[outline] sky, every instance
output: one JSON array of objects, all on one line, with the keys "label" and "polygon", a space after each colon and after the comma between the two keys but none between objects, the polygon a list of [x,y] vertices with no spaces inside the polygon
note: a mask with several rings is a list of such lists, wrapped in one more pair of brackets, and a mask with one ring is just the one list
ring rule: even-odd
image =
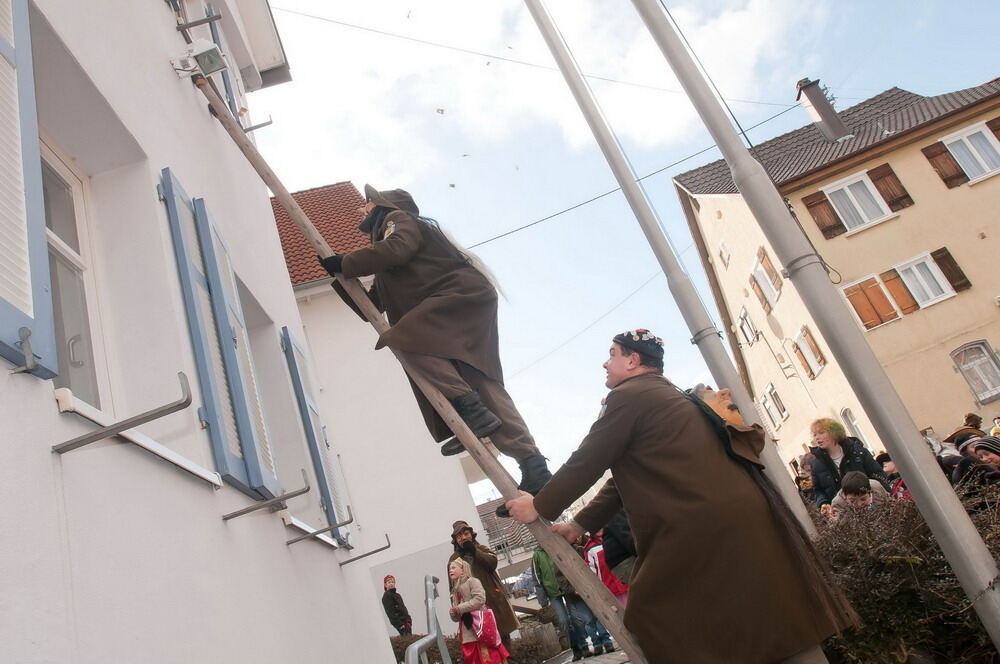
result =
[{"label": "sky", "polygon": [[[508,388],[553,469],[565,461],[586,434],[606,393],[602,365],[614,333],[646,327],[665,340],[665,374],[680,387],[712,382],[637,223],[524,4],[515,0],[367,0],[360,2],[317,0],[270,0],[294,80],[253,94],[249,104],[254,123],[271,117],[275,123],[254,133],[261,151],[291,191],[344,181],[410,191],[424,215],[437,219],[460,243],[473,248],[494,272],[504,292],[500,307],[501,356]],[[948,3],[932,1],[666,0],[666,5],[735,116],[757,143],[810,123],[804,109],[795,107],[795,82],[808,76],[828,86],[840,111],[894,86],[927,96],[978,85],[999,75],[1000,51],[996,37],[1000,3],[988,0]],[[642,181],[667,235],[717,322],[718,317],[670,178],[719,158],[712,141],[629,2],[625,0],[548,0],[546,4],[633,166]],[[491,486],[473,486],[476,499],[491,497]],[[551,218],[499,239],[492,238],[547,217]]]}]

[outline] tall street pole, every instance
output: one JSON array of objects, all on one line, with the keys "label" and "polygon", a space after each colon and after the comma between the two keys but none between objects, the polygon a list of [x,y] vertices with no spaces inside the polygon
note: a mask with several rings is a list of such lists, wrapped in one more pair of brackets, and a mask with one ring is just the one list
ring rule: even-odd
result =
[{"label": "tall street pole", "polygon": [[[759,417],[752,400],[723,344],[720,334],[663,231],[658,218],[620,144],[604,116],[566,44],[541,0],[524,0],[594,135],[667,279],[669,288],[692,335],[692,342],[697,345],[716,383],[731,390],[734,401],[747,422],[759,424]],[[774,444],[768,440],[761,455],[766,474],[798,520],[810,535],[815,535],[815,528],[791,478],[785,470]]]},{"label": "tall street pole", "polygon": [[686,48],[658,0],[631,0],[725,158],[734,181],[827,342],[899,470],[916,503],[996,646],[1000,647],[1000,592],[993,586],[999,570],[994,559],[944,475],[843,300],[836,291],[821,260],[791,214],[783,198],[761,164],[750,155]]}]

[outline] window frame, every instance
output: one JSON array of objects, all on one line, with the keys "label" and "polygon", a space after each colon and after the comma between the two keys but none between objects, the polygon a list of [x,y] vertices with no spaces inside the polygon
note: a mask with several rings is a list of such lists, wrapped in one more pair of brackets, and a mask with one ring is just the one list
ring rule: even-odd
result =
[{"label": "window frame", "polygon": [[951,148],[951,143],[963,142],[985,172],[973,178],[967,171],[966,176],[970,178],[965,184],[972,185],[1000,174],[1000,167],[990,170],[976,148],[968,140],[968,136],[977,133],[983,133],[988,141],[1000,155],[1000,142],[988,126],[986,121],[982,121],[953,132],[939,139],[962,170],[966,171],[959,158]]},{"label": "window frame", "polygon": [[[861,171],[831,183],[819,188],[825,195],[846,229],[845,237],[867,229],[896,217],[898,213],[890,210],[887,203],[872,181],[867,171]],[[864,210],[849,186],[858,182],[862,182],[883,214],[875,219],[868,219],[863,223],[852,228],[848,224],[848,217],[837,203],[832,195],[835,192],[842,190],[846,193],[855,209],[862,217],[866,217]]]},{"label": "window frame", "polygon": [[729,249],[724,240],[719,242],[718,254],[724,268],[728,269],[731,259],[731,253]]},{"label": "window frame", "polygon": [[755,260],[751,271],[751,275],[757,283],[759,287],[764,295],[772,310],[776,304],[781,294],[781,289],[776,289],[764,267],[762,259],[758,256]]},{"label": "window frame", "polygon": [[806,360],[812,373],[811,379],[816,379],[825,367],[827,363],[821,363],[820,358],[816,357],[812,350],[812,347],[807,337],[812,338],[815,343],[815,337],[804,326],[793,339],[793,342]]},{"label": "window frame", "polygon": [[41,165],[29,18],[28,0],[11,0],[13,44],[0,36],[0,58],[13,67],[18,101],[19,136],[24,204],[28,276],[31,288],[31,313],[24,311],[13,303],[0,298],[0,356],[16,367],[25,365],[25,359],[18,333],[21,327],[31,330],[30,343],[38,367],[31,373],[41,379],[52,379],[58,371],[55,336],[54,313],[50,292],[51,288],[42,190]]},{"label": "window frame", "polygon": [[[872,273],[859,278],[851,282],[839,285],[839,291],[845,303],[854,315],[854,317],[863,332],[869,332],[903,319],[904,315],[893,297],[886,287],[878,273]],[[847,288],[860,284],[869,280],[873,278],[898,316],[897,317],[880,323],[869,328],[865,327],[864,322],[848,298],[846,292]]]},{"label": "window frame", "polygon": [[[771,423],[774,430],[777,431],[785,420],[787,420],[790,415],[783,401],[772,383],[768,383],[759,398],[759,402]],[[771,411],[773,406],[774,412]]]},{"label": "window frame", "polygon": [[[753,322],[746,307],[742,307],[738,319],[737,327],[747,344],[752,346],[757,341],[759,332]],[[749,328],[753,333],[751,338],[747,334],[747,328]],[[745,322],[747,326],[743,326]]]},{"label": "window frame", "polygon": [[[40,132],[39,140],[41,161],[51,169],[69,186],[73,198],[77,237],[80,251],[76,251],[49,229],[45,228],[48,249],[54,249],[64,259],[71,263],[81,273],[87,305],[87,314],[99,404],[91,404],[75,393],[73,397],[102,412],[113,416],[115,412],[112,396],[107,354],[104,339],[100,302],[98,270],[95,266],[95,253],[92,242],[92,219],[90,213],[90,194],[88,180],[74,167],[66,154],[57,148],[44,132]],[[56,304],[53,300],[53,312]]]},{"label": "window frame", "polygon": [[963,344],[950,353],[950,357],[956,370],[963,378],[966,382],[975,399],[977,404],[982,405],[1000,400],[1000,382],[983,396],[976,390],[965,371],[963,370],[962,365],[958,364],[956,356],[965,351],[974,348],[979,348],[983,350],[987,360],[991,361],[998,374],[1000,374],[1000,359],[997,355],[992,346],[986,339],[982,339]]},{"label": "window frame", "polygon": [[[945,300],[949,299],[957,294],[951,284],[929,252],[927,252],[892,266],[908,289],[913,300],[917,302],[921,310]],[[910,281],[904,273],[904,269],[913,267],[922,263],[926,264],[935,279],[939,288],[944,292],[940,295],[931,298],[926,301],[922,301],[917,297],[917,293]],[[914,270],[917,279],[928,292],[921,276]],[[898,305],[890,295],[890,297],[900,314],[903,315]]]}]

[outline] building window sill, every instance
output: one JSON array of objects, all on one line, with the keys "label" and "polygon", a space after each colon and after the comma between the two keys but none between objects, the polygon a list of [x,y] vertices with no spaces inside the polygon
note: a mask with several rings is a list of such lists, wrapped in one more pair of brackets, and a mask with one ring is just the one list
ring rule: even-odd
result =
[{"label": "building window sill", "polygon": [[[286,526],[300,531],[303,533],[311,533],[318,529],[299,519],[293,516],[286,511],[281,514],[282,520]],[[340,549],[341,547],[333,538],[326,534],[321,534],[312,538],[335,549]]]},{"label": "building window sill", "polygon": [[849,237],[863,232],[873,227],[888,221],[895,219],[899,217],[899,213],[894,213],[875,220],[858,227],[851,229],[844,233],[844,237]]},{"label": "building window sill", "polygon": [[985,174],[978,177],[970,180],[966,183],[969,187],[979,183],[984,181],[990,179],[995,176],[1000,175],[1000,169],[998,169]]},{"label": "building window sill", "polygon": [[[219,473],[206,469],[135,429],[129,429],[115,435],[138,446],[218,488],[223,487],[223,481]],[[115,422],[115,418],[75,397],[69,388],[56,388],[54,394],[60,413],[73,413],[101,427],[109,426]]]}]

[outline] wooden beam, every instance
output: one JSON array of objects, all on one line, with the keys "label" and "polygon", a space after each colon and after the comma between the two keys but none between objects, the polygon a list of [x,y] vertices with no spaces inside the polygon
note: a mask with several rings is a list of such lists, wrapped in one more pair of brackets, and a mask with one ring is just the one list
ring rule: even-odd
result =
[{"label": "wooden beam", "polygon": [[[629,657],[632,664],[648,664],[634,637],[625,627],[622,618],[623,610],[617,601],[569,543],[549,529],[549,522],[540,518],[527,526],[532,534]],[[320,256],[327,257],[334,253],[291,194],[284,186],[236,121],[223,101],[203,77],[194,77],[194,82],[206,97],[215,115],[279,202]],[[483,441],[475,436],[441,392],[415,371],[393,350],[406,372],[462,443],[471,456],[506,499],[513,499],[519,495],[516,484],[497,459],[490,454]],[[373,304],[358,279],[337,278],[370,323],[380,335],[389,329],[389,324]]]}]

